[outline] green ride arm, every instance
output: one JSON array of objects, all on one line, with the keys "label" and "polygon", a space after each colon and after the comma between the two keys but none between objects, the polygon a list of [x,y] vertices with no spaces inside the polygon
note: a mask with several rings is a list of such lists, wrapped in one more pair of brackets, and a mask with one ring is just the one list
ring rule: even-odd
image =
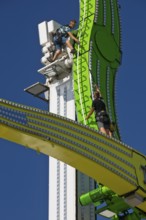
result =
[{"label": "green ride arm", "polygon": [[[99,0],[85,0],[87,1],[82,0],[80,3],[80,20],[78,33],[78,37],[80,41],[80,45],[78,47],[78,52],[76,57],[74,57],[73,71],[74,83],[74,89],[76,109],[78,122],[85,124],[89,126],[98,130],[95,120],[94,114],[90,119],[86,121],[85,118],[90,109],[92,102],[93,87],[96,83],[99,87],[102,95],[106,104],[111,121],[114,121],[117,125],[117,118],[115,108],[115,81],[116,73],[121,61],[121,50],[120,46],[121,42],[120,33],[120,23],[118,9],[118,5],[116,0],[107,1]],[[118,130],[118,126],[116,126],[115,137],[120,139],[120,135]]]}]

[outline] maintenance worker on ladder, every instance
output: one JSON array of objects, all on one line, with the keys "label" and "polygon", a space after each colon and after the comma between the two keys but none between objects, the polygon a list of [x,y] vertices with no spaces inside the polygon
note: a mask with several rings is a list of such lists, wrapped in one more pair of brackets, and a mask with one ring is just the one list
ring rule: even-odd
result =
[{"label": "maintenance worker on ladder", "polygon": [[69,47],[71,51],[71,52],[73,55],[76,51],[73,47],[71,43],[70,42],[69,37],[73,39],[75,42],[79,44],[79,40],[69,31],[74,28],[76,24],[76,21],[75,20],[71,20],[69,24],[70,25],[66,25],[62,26],[56,30],[56,32],[53,37],[54,44],[56,49],[56,51],[53,57],[54,58],[49,58],[49,62],[54,62],[61,53],[62,51],[62,47],[65,45]]},{"label": "maintenance worker on ladder", "polygon": [[95,113],[96,121],[100,131],[101,132],[105,134],[110,136],[111,138],[112,134],[110,130],[110,120],[109,116],[106,111],[106,107],[104,102],[101,96],[99,91],[97,89],[94,94],[94,99],[92,103],[92,106],[89,113],[88,114],[86,118],[86,120],[91,116],[94,111],[95,111]]}]

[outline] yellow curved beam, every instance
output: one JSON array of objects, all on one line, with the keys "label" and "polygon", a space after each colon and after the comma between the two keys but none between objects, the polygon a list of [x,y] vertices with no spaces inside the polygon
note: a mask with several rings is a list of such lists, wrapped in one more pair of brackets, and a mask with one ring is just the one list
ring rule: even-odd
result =
[{"label": "yellow curved beam", "polygon": [[[146,157],[140,153],[113,138],[110,138],[100,133],[95,130],[63,117],[37,109],[17,104],[1,99],[0,102],[0,137],[19,144],[55,158],[64,162],[70,165],[96,180],[109,188],[119,195],[124,195],[133,191],[137,191],[140,196],[144,198],[146,197],[146,186],[144,182],[144,172],[141,166],[146,166]],[[146,205],[144,201],[137,207],[146,212]]]}]

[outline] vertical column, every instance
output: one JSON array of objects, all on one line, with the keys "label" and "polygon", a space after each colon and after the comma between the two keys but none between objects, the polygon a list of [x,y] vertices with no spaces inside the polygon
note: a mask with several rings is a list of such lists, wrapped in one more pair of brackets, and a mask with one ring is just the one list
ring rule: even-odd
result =
[{"label": "vertical column", "polygon": [[[79,198],[80,195],[84,193],[88,192],[94,189],[95,187],[95,181],[91,178],[78,171],[77,174],[77,197]],[[95,214],[95,209],[93,205],[92,204],[88,206],[84,207],[82,207],[79,203],[78,201],[77,214],[77,220],[94,220],[96,219]]]},{"label": "vertical column", "polygon": [[[49,220],[95,220],[94,210],[94,206],[83,207],[78,203],[78,199],[81,194],[90,191],[94,188],[94,180],[81,173],[77,171],[72,167],[61,162],[55,159],[50,157],[49,160]],[[75,108],[73,91],[71,78],[65,81],[58,82],[50,87],[50,111],[68,118],[75,120]]]},{"label": "vertical column", "polygon": [[[57,160],[51,157],[49,157],[49,195],[48,194],[49,201],[48,218],[49,220],[53,219],[56,220],[60,220],[60,182],[60,161]],[[51,86],[50,89],[50,94],[49,111],[58,114],[60,110],[60,103],[59,105],[60,99],[60,90],[56,90],[56,88],[55,86]]]},{"label": "vertical column", "polygon": [[[62,162],[50,157],[49,160],[49,220],[76,220],[76,205],[75,207],[76,199],[76,173],[75,169]],[[50,112],[52,112],[65,117],[75,120],[75,110],[73,92],[72,85],[72,81],[70,77],[69,79],[61,81],[61,82],[58,81],[50,86]]]}]

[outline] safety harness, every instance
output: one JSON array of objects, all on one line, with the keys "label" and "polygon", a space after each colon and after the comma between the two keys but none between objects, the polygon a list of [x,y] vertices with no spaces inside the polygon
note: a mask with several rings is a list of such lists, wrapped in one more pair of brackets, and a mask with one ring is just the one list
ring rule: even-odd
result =
[{"label": "safety harness", "polygon": [[96,113],[96,121],[99,121],[103,123],[108,124],[110,123],[110,119],[109,116],[106,111],[103,111]]},{"label": "safety harness", "polygon": [[70,29],[69,25],[64,25],[62,26],[56,30],[55,37],[56,35],[56,42],[59,44],[63,43],[62,42],[62,37],[68,38],[66,37],[68,37],[68,33],[67,33]]}]

